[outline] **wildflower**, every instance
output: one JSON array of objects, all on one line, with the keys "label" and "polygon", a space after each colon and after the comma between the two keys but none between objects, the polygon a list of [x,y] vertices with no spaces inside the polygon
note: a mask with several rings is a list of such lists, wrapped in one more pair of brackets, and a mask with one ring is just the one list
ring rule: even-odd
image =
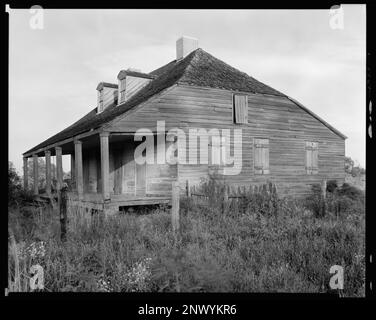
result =
[{"label": "wildflower", "polygon": [[99,290],[99,291],[104,292],[109,292],[113,291],[112,289],[112,285],[110,280],[105,278],[102,274],[99,279],[97,281],[97,286]]},{"label": "wildflower", "polygon": [[359,264],[363,262],[365,257],[365,255],[363,254],[355,254],[355,260],[357,264]]},{"label": "wildflower", "polygon": [[143,291],[147,291],[149,282],[150,280],[151,274],[150,270],[151,258],[146,258],[136,263],[125,275],[125,281],[127,285],[127,286],[132,292]]},{"label": "wildflower", "polygon": [[42,241],[38,242],[32,242],[29,246],[25,247],[25,245],[20,246],[19,249],[19,257],[22,259],[27,259],[25,258],[29,257],[32,259],[39,259],[44,257],[46,252],[45,245],[46,244]]}]

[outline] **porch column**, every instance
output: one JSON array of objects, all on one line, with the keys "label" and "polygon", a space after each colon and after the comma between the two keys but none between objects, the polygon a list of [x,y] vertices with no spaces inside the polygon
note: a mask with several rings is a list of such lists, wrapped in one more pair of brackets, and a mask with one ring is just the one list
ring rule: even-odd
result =
[{"label": "porch column", "polygon": [[49,196],[51,193],[51,152],[49,151],[45,151],[46,172],[46,192]]},{"label": "porch column", "polygon": [[23,176],[24,190],[28,190],[28,159],[29,158],[25,157],[23,159]]},{"label": "porch column", "polygon": [[75,189],[75,160],[74,153],[73,153],[69,156],[71,156],[71,163],[70,167],[71,171],[71,183],[73,188]]},{"label": "porch column", "polygon": [[82,154],[82,142],[78,140],[74,140],[75,152],[74,156],[75,162],[75,184],[79,199],[82,199],[83,195],[83,175]]},{"label": "porch column", "polygon": [[100,133],[100,142],[101,164],[101,173],[102,189],[103,199],[106,200],[110,199],[109,177],[109,133],[107,132],[102,132],[104,133]]},{"label": "porch column", "polygon": [[34,154],[33,157],[33,171],[34,189],[34,195],[38,195],[39,194],[38,183],[38,155]]},{"label": "porch column", "polygon": [[63,183],[63,178],[62,159],[62,148],[60,147],[55,147],[56,161],[56,168],[57,174],[56,172],[57,180],[57,189],[58,191],[61,190]]}]

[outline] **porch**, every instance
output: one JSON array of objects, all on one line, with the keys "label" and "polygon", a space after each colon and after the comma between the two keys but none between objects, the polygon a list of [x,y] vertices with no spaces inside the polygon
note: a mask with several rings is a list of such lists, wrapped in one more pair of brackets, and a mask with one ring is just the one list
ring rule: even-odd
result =
[{"label": "porch", "polygon": [[[79,206],[89,209],[102,210],[107,214],[118,212],[120,207],[143,205],[165,204],[171,202],[171,183],[177,179],[177,166],[166,164],[140,164],[135,158],[134,150],[139,143],[135,143],[133,133],[121,133],[95,132],[91,135],[79,137],[62,142],[58,145],[48,147],[31,154],[24,154],[24,188],[28,189],[29,185],[28,180],[27,164],[28,158],[33,158],[33,192],[36,197],[45,198],[55,197],[64,184],[63,178],[62,155],[70,155],[71,179],[65,182],[69,184],[68,197],[70,205]],[[44,157],[46,165],[45,192],[40,194],[38,184],[38,157]],[[54,155],[56,159],[56,172],[51,171],[51,159]],[[56,188],[52,187],[52,176],[56,177]],[[156,153],[159,148],[154,148]]]}]

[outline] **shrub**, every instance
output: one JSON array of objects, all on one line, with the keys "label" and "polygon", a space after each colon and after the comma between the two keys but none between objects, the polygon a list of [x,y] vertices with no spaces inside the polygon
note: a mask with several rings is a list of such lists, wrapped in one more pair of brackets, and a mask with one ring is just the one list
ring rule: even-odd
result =
[{"label": "shrub", "polygon": [[355,187],[345,183],[339,188],[334,180],[327,184],[327,195],[324,203],[321,193],[321,186],[318,184],[313,185],[311,193],[305,200],[305,206],[314,213],[316,217],[321,217],[324,213],[323,206],[328,211],[338,216],[341,215],[356,214],[360,215],[364,213],[365,208],[364,195],[363,191]]},{"label": "shrub", "polygon": [[24,205],[30,203],[32,203],[34,197],[32,191],[28,190],[24,190],[21,185],[22,178],[21,180],[21,178],[16,171],[12,163],[13,162],[9,162],[8,173],[8,205],[11,206],[18,206]]},{"label": "shrub", "polygon": [[364,192],[361,190],[357,188],[346,183],[344,183],[340,189],[338,191],[338,195],[347,197],[353,200],[360,200],[360,201],[364,200]]},{"label": "shrub", "polygon": [[19,200],[19,196],[22,189],[21,188],[21,179],[17,173],[11,161],[8,164],[8,203],[11,205],[16,204]]},{"label": "shrub", "polygon": [[338,187],[337,181],[335,180],[331,180],[327,181],[327,187],[326,191],[330,193],[332,193],[336,191]]}]

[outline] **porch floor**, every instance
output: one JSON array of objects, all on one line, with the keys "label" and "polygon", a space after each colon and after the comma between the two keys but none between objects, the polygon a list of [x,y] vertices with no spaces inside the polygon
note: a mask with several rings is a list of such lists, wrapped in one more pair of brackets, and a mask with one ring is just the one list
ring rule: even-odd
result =
[{"label": "porch floor", "polygon": [[[81,200],[79,199],[77,191],[76,193],[71,191],[67,193],[68,195],[68,201],[72,205],[78,205],[86,208],[93,209],[104,210],[109,209],[113,211],[117,211],[121,207],[144,205],[169,204],[171,200],[171,197],[165,196],[156,196],[146,195],[141,197],[139,196],[123,194],[110,194],[110,200],[104,201],[102,194],[94,193],[84,193]],[[49,200],[50,197],[46,194],[40,194],[37,196],[41,199]],[[58,194],[54,193],[51,196],[56,199]]]}]

